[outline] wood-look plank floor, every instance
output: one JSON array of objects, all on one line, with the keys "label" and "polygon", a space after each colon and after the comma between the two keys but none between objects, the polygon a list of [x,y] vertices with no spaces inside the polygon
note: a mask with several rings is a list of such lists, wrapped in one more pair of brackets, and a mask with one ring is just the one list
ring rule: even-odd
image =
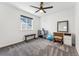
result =
[{"label": "wood-look plank floor", "polygon": [[47,40],[45,39],[35,39],[37,40],[32,40],[28,42],[24,42],[14,45],[3,48],[0,48],[0,56],[78,56],[78,54],[75,48],[76,47],[72,47],[65,45],[63,45],[64,49],[65,50],[63,50],[59,48],[54,45],[55,46],[47,46],[51,43]]}]

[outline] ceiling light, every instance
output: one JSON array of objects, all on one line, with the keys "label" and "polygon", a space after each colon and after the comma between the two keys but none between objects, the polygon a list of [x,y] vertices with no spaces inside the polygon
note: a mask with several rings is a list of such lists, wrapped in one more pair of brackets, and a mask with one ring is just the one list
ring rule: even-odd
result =
[{"label": "ceiling light", "polygon": [[38,12],[43,13],[43,11],[41,10]]}]

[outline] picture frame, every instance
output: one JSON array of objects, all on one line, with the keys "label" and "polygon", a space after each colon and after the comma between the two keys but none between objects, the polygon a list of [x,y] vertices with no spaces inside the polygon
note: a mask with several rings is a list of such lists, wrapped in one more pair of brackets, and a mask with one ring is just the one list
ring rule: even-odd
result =
[{"label": "picture frame", "polygon": [[67,21],[58,21],[57,24],[57,32],[69,32],[69,22]]}]

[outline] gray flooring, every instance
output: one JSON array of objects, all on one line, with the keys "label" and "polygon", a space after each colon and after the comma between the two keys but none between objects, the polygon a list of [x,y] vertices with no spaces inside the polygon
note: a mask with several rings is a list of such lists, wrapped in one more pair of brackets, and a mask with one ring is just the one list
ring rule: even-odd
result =
[{"label": "gray flooring", "polygon": [[51,45],[53,46],[49,46],[50,42],[48,40],[44,39],[34,39],[36,40],[32,40],[28,42],[22,42],[18,44],[10,46],[4,48],[0,48],[0,56],[78,56],[78,54],[75,48],[76,47],[71,47],[66,45],[62,45],[64,46],[64,50],[59,48],[53,44]]}]

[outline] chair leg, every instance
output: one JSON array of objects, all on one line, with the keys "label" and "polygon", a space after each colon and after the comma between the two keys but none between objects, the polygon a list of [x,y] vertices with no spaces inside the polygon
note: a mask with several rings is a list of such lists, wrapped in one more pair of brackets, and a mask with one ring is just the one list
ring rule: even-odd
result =
[{"label": "chair leg", "polygon": [[62,46],[63,45],[63,41],[61,41]]}]

